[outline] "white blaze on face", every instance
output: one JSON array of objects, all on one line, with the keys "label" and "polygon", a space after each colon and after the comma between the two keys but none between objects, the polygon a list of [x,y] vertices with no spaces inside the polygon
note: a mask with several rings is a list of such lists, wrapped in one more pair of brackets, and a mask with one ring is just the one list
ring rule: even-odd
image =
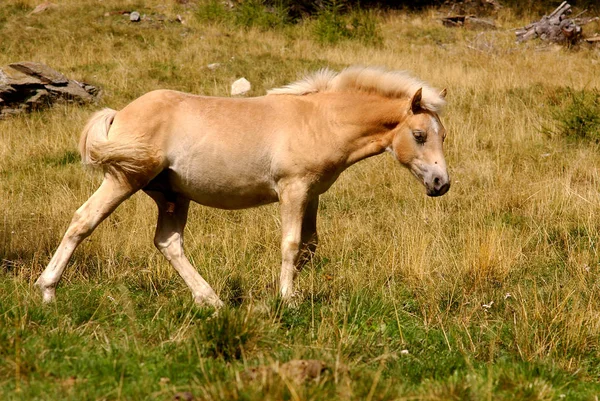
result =
[{"label": "white blaze on face", "polygon": [[440,128],[439,120],[434,116],[432,115],[430,116],[431,120],[431,128],[435,133],[438,137],[439,136]]},{"label": "white blaze on face", "polygon": [[[440,146],[439,152],[435,152],[434,158],[430,160],[427,166],[425,167],[426,173],[429,177],[424,177],[426,181],[432,176],[443,176],[447,175],[446,169],[446,165],[442,151]],[[430,128],[436,139],[438,139],[440,144],[442,140],[440,132],[441,128],[441,125],[439,121],[435,116],[431,115],[430,117],[431,119]]]}]

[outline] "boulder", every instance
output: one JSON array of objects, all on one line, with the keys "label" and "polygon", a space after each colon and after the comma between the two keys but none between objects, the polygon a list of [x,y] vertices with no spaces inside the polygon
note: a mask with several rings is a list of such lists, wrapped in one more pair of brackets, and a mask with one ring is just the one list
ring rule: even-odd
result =
[{"label": "boulder", "polygon": [[244,78],[240,78],[234,82],[233,83],[231,87],[231,95],[234,96],[238,95],[242,95],[246,93],[251,90],[251,84],[248,80]]},{"label": "boulder", "polygon": [[51,106],[55,102],[87,103],[96,101],[100,94],[100,89],[88,84],[79,82],[68,78],[61,73],[41,63],[29,62],[17,62],[0,68],[0,119],[14,115]]},{"label": "boulder", "polygon": [[248,369],[241,373],[240,378],[245,381],[271,381],[277,377],[299,384],[309,381],[318,381],[328,371],[328,367],[324,361],[311,359],[307,360],[300,359],[298,360],[292,360],[281,364],[278,362],[265,366],[259,366]]},{"label": "boulder", "polygon": [[66,85],[69,81],[64,75],[41,63],[29,62],[21,62],[9,64],[10,67],[28,76],[35,77],[45,84]]}]

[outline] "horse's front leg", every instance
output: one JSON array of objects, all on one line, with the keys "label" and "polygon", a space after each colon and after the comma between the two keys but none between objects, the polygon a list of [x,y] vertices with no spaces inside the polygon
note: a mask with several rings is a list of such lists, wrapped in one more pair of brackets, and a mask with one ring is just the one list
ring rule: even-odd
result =
[{"label": "horse's front leg", "polygon": [[290,184],[280,189],[280,205],[282,232],[282,240],[281,244],[282,258],[282,262],[280,280],[280,292],[283,299],[288,300],[293,296],[293,281],[298,271],[297,266],[299,265],[301,252],[303,222],[309,201],[306,188],[302,185],[298,184]]}]

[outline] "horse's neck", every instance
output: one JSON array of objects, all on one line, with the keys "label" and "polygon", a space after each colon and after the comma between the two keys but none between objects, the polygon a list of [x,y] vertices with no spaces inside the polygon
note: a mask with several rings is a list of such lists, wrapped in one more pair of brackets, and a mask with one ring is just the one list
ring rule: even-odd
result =
[{"label": "horse's neck", "polygon": [[369,157],[382,153],[390,146],[393,136],[392,130],[405,119],[408,105],[406,100],[389,99],[378,96],[357,94],[358,95],[341,95],[329,104],[333,112],[330,126],[334,134],[347,153],[347,166]]}]

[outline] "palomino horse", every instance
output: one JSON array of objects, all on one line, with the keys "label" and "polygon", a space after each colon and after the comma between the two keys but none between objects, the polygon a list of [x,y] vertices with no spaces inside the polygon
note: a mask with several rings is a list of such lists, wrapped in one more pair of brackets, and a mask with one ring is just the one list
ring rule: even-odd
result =
[{"label": "palomino horse", "polygon": [[322,70],[300,81],[268,92],[267,96],[252,98],[222,98],[199,96],[168,90],[159,90],[143,95],[120,111],[105,109],[94,114],[85,127],[80,140],[82,162],[103,168],[104,180],[98,189],[76,212],[54,256],[35,284],[41,289],[45,303],[54,300],[56,286],[75,248],[122,202],[139,190],[146,192],[158,205],[158,220],[154,243],[183,278],[197,303],[222,306],[221,300],[183,254],[183,236],[190,200],[207,206],[237,210],[279,201],[282,227],[280,293],[285,300],[293,295],[293,279],[305,261],[316,249],[317,239],[316,221],[319,198],[346,168],[363,159],[388,151],[424,185],[429,196],[443,195],[449,190],[450,183],[442,148],[445,132],[438,115],[445,103],[445,90],[439,93],[420,81],[402,72],[392,72],[371,68],[351,67],[338,74],[328,70]]}]

